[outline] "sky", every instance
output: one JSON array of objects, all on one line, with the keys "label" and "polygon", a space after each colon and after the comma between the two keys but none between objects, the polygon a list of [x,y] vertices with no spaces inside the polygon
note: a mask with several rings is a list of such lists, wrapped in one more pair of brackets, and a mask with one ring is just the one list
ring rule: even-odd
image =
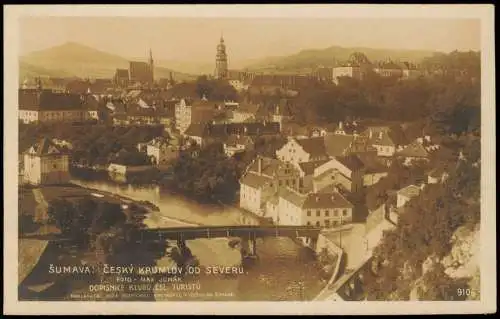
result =
[{"label": "sky", "polygon": [[151,47],[155,59],[205,62],[213,60],[216,52],[216,46],[222,33],[226,42],[229,59],[236,62],[271,56],[289,55],[304,49],[320,49],[336,45],[344,47],[364,47],[394,49],[419,49],[449,52],[455,50],[480,50],[480,19],[452,19],[448,18],[418,19],[381,19],[353,18],[349,19],[329,18],[316,19],[278,18],[257,19],[253,18],[204,18],[112,17],[40,17],[21,17],[20,22],[20,54],[24,55],[30,52],[44,49],[73,41],[107,52],[126,57],[146,57]]}]

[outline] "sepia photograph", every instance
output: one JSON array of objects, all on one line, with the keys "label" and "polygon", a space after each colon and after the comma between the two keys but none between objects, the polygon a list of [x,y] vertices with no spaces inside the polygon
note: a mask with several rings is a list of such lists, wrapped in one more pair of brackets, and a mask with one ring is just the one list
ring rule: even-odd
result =
[{"label": "sepia photograph", "polygon": [[228,313],[299,313],[456,313],[496,312],[494,91],[493,6],[390,6],[332,5],[218,6],[45,6],[9,6],[4,50],[6,57],[4,115],[4,148],[11,150],[4,156],[5,216],[16,216],[4,227],[6,273],[11,313],[107,314],[117,308],[122,314],[155,313],[218,313],[223,306]]}]

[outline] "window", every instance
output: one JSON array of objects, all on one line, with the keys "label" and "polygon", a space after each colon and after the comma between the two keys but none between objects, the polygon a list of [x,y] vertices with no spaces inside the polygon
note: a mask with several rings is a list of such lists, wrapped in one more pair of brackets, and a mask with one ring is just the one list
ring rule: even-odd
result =
[{"label": "window", "polygon": [[325,217],[328,217],[329,216],[329,212],[330,211],[326,210],[325,210],[324,214],[325,212]]},{"label": "window", "polygon": [[312,225],[311,224],[311,222],[309,221],[305,224],[308,226]]},{"label": "window", "polygon": [[57,164],[52,164],[52,168],[57,168]]},{"label": "window", "polygon": [[311,215],[311,211],[307,211],[307,216],[310,217]]},{"label": "window", "polygon": [[316,216],[319,217],[320,217],[321,214],[320,211],[321,210],[317,210],[316,212]]},{"label": "window", "polygon": [[345,208],[342,213],[344,215],[342,216],[347,216],[347,211]]},{"label": "window", "polygon": [[318,221],[316,221],[316,226],[319,227],[320,226],[320,222]]},{"label": "window", "polygon": [[338,210],[334,210],[334,216],[337,217],[338,217]]},{"label": "window", "polygon": [[325,227],[329,227],[330,225],[330,221],[329,220],[325,220]]}]

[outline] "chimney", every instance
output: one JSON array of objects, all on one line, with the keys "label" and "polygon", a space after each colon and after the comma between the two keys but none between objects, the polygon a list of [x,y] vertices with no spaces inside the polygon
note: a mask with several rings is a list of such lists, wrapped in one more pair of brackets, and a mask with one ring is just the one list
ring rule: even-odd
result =
[{"label": "chimney", "polygon": [[339,130],[342,130],[343,128],[343,123],[341,120],[339,123]]},{"label": "chimney", "polygon": [[384,132],[379,132],[379,137],[377,138],[382,139],[383,133]]},{"label": "chimney", "polygon": [[373,136],[373,132],[371,128],[369,131],[369,138],[371,139]]},{"label": "chimney", "polygon": [[258,175],[261,175],[262,173],[262,159],[260,156],[257,158],[258,166]]}]

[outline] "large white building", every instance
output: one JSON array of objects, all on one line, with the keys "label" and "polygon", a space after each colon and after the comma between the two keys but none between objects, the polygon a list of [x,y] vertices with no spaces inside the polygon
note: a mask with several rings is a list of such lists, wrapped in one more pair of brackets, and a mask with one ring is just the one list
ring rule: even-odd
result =
[{"label": "large white building", "polygon": [[47,138],[45,138],[33,145],[24,153],[24,178],[25,182],[35,185],[46,184],[64,184],[70,182],[69,165],[69,156],[63,149]]},{"label": "large white building", "polygon": [[303,194],[289,188],[282,188],[279,194],[278,212],[276,220],[278,225],[309,225],[318,227],[329,228],[352,222],[352,217],[353,205],[338,192],[313,193]]},{"label": "large white building", "polygon": [[98,104],[94,97],[90,95],[82,96],[75,94],[56,92],[50,90],[32,89],[19,89],[18,95],[19,115],[19,120],[26,124],[40,122],[79,122],[94,119],[99,120]]}]

